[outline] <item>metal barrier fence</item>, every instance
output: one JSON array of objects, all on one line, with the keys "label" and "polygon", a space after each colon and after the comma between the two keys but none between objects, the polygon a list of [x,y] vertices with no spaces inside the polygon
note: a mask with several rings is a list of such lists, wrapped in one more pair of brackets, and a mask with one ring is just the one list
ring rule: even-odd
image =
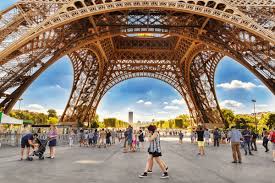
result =
[{"label": "metal barrier fence", "polygon": [[[0,148],[6,146],[20,147],[21,143],[21,139],[23,135],[21,134],[11,134],[5,133],[7,134],[0,134]],[[57,145],[68,145],[69,143],[69,137],[71,137],[73,141],[73,144],[78,144],[80,139],[79,135],[71,135],[71,136],[67,134],[61,134],[63,135],[58,135],[57,140]],[[174,137],[178,135],[170,134],[161,134],[162,137]],[[39,138],[42,139],[46,139],[47,137],[47,135],[45,134],[39,134]],[[188,137],[188,135],[186,136],[185,134],[185,137]]]},{"label": "metal barrier fence", "polygon": [[[21,145],[21,139],[23,135],[19,134],[0,134],[0,148],[3,147],[7,146],[18,147]],[[58,135],[57,140],[57,145],[65,145],[69,144],[69,135],[67,134]],[[77,144],[79,141],[79,137],[78,135],[74,135],[72,136],[73,144]],[[45,134],[39,134],[39,138],[44,139],[48,138],[47,137],[47,135]]]}]

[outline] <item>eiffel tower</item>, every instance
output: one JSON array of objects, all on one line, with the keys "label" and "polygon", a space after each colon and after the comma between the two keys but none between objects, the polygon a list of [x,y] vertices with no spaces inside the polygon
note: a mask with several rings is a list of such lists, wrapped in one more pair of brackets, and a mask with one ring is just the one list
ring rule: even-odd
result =
[{"label": "eiffel tower", "polygon": [[[61,119],[65,123],[89,122],[94,118],[98,104],[106,92],[115,85],[130,78],[147,77],[162,80],[176,89],[186,102],[194,122],[212,125],[222,125],[224,121],[215,91],[214,76],[216,67],[223,57],[228,56],[244,66],[258,78],[275,94],[275,33],[275,1],[269,0],[22,0],[0,12],[0,95],[3,99],[0,106],[5,113],[9,113],[19,98],[32,83],[36,79],[53,64],[63,57],[68,56],[73,66],[74,76],[71,94]],[[12,92],[7,95],[7,90]]]}]

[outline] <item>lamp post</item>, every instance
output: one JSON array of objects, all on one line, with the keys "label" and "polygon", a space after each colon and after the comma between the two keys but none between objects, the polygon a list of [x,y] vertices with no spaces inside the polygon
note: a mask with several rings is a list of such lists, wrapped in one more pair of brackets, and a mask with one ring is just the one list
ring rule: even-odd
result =
[{"label": "lamp post", "polygon": [[17,99],[19,100],[19,111],[21,106],[21,101],[24,99],[22,98]]},{"label": "lamp post", "polygon": [[256,100],[254,99],[250,100],[253,102],[254,106],[254,117],[256,128],[256,133],[257,131],[257,127],[256,114],[255,110]]}]

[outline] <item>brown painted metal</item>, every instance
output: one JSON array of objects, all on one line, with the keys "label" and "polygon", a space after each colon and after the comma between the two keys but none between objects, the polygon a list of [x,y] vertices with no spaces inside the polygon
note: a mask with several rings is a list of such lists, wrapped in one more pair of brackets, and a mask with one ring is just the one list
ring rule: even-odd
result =
[{"label": "brown painted metal", "polygon": [[[268,0],[230,0],[173,1],[153,0],[149,1],[135,0],[108,1],[78,0],[23,0],[0,13],[0,97],[5,97],[0,104],[6,114],[10,111],[18,99],[36,78],[50,66],[63,56],[68,55],[72,63],[74,72],[74,79],[71,94],[61,119],[64,122],[71,122],[75,124],[79,122],[90,122],[93,118],[100,100],[109,89],[118,83],[130,78],[141,77],[149,77],[159,79],[173,86],[185,99],[191,115],[197,123],[221,124],[223,120],[215,91],[214,79],[216,66],[224,56],[229,56],[243,65],[253,73],[275,94],[275,56],[274,13],[275,3]],[[11,94],[6,96],[8,90]]]}]

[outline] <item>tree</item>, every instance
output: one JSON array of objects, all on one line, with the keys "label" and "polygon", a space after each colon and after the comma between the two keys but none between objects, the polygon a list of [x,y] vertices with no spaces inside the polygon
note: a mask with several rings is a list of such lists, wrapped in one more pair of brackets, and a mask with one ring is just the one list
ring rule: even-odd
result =
[{"label": "tree", "polygon": [[225,121],[225,128],[230,128],[228,127],[233,126],[235,117],[234,114],[234,113],[232,110],[228,109],[222,109],[221,111]]},{"label": "tree", "polygon": [[57,113],[54,109],[50,109],[46,112],[48,112],[48,118],[52,117],[57,118],[59,117],[57,117]]},{"label": "tree", "polygon": [[53,124],[54,125],[58,124],[59,121],[58,118],[54,117],[50,117],[48,120],[48,124]]},{"label": "tree", "polygon": [[267,119],[266,124],[269,128],[270,129],[273,127],[275,127],[275,113],[270,113],[272,114],[268,114],[268,118]]},{"label": "tree", "polygon": [[177,119],[179,118],[175,119],[175,128],[183,128],[183,119]]}]

